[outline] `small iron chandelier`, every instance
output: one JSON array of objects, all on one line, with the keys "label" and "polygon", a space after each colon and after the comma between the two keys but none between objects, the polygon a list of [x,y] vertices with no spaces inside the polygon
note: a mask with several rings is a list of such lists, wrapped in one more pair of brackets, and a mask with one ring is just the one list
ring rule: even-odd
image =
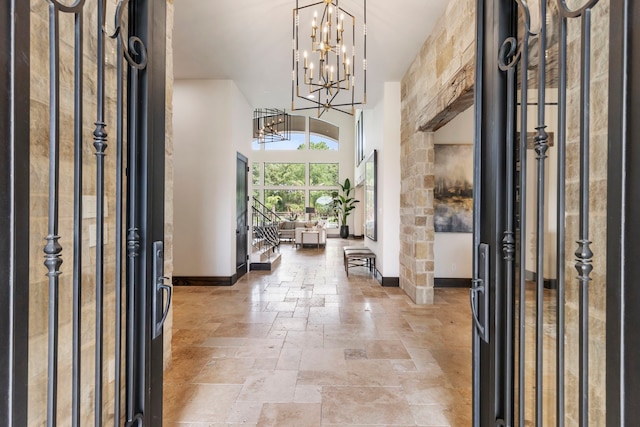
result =
[{"label": "small iron chandelier", "polygon": [[253,126],[253,138],[260,143],[265,143],[281,141],[290,139],[290,132],[291,126],[290,119],[290,115],[284,110],[265,108],[263,109],[254,109]]},{"label": "small iron chandelier", "polygon": [[[354,15],[341,7],[338,0],[322,0],[302,7],[296,0],[296,7],[293,11],[293,33],[292,110],[307,110],[317,108],[319,117],[330,108],[351,115],[355,114],[355,106],[366,104],[366,77],[367,73],[366,44],[367,29],[366,24],[366,0],[363,0],[364,14],[362,29],[363,39],[362,68],[360,72],[356,66],[356,19]],[[362,73],[362,100],[356,100],[356,73]],[[300,38],[301,29],[300,27],[301,15],[303,20],[310,19],[309,34]],[[305,100],[304,104],[312,106],[295,107],[296,97]],[[345,23],[351,27],[346,32]],[[302,65],[301,62],[301,44],[302,48]]]}]

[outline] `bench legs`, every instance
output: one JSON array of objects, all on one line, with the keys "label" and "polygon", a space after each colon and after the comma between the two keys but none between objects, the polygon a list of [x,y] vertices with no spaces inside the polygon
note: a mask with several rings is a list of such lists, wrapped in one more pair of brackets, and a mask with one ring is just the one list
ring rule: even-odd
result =
[{"label": "bench legs", "polygon": [[363,247],[346,247],[344,251],[344,263],[345,271],[348,278],[348,269],[352,267],[362,266],[366,267],[371,271],[375,271],[375,265],[376,255],[372,251],[367,248]]}]

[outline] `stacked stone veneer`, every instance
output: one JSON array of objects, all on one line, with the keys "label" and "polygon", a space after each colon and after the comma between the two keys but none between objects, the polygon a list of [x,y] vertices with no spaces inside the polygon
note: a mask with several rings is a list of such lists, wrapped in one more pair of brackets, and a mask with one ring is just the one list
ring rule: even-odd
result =
[{"label": "stacked stone veneer", "polygon": [[473,93],[475,57],[475,0],[459,0],[450,2],[443,16],[402,79],[401,88],[401,180],[400,285],[415,303],[433,303],[434,265],[433,243],[434,239],[433,207],[434,167],[433,132],[473,104]]},{"label": "stacked stone veneer", "polygon": [[[31,40],[30,145],[31,149],[30,240],[30,281],[28,426],[45,426],[47,390],[47,350],[48,280],[43,254],[47,227],[49,152],[49,73],[48,2],[44,0],[31,0]],[[73,263],[73,54],[73,14],[60,14],[60,76],[61,80],[60,119],[60,188],[59,231],[63,262],[60,278],[59,350],[58,425],[71,426],[71,363]],[[95,246],[89,243],[89,228],[95,225],[95,217],[86,214],[95,205],[96,185],[96,161],[93,139],[96,117],[96,56],[97,0],[87,0],[84,9],[83,174],[82,194],[93,198],[85,199],[85,216],[82,221],[82,353],[81,425],[93,425],[94,402],[95,304]],[[105,187],[107,210],[104,273],[105,292],[103,417],[105,425],[113,425],[115,326],[115,227],[116,95],[115,41],[106,38],[106,89],[105,116],[108,136],[105,163]],[[171,35],[173,24],[173,0],[167,0],[167,63],[166,136],[165,247],[165,275],[172,275],[173,218],[172,110],[173,64]],[[171,315],[165,325],[165,362],[170,361]],[[117,0],[108,0],[110,14],[115,11]],[[109,29],[113,20],[110,15],[107,19]]]}]

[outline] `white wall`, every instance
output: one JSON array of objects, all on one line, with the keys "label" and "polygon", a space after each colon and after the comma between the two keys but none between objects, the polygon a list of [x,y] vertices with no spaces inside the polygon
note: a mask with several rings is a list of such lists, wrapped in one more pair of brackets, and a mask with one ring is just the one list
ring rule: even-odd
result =
[{"label": "white wall", "polygon": [[235,274],[236,234],[236,157],[239,152],[250,158],[252,109],[233,81],[221,80],[175,80],[173,108],[174,148],[174,276],[218,276],[227,277]]},{"label": "white wall", "polygon": [[[400,135],[401,109],[400,82],[385,82],[384,87],[384,97],[372,110],[364,110],[364,146],[365,160],[375,148],[377,152],[377,241],[373,241],[365,237],[365,245],[375,252],[377,257],[376,266],[383,277],[399,277],[400,219]],[[356,175],[364,173],[364,160],[357,168]]]},{"label": "white wall", "polygon": [[[472,278],[473,245],[472,233],[435,233],[434,244],[434,278]],[[434,134],[434,144],[473,144],[474,134],[474,123],[473,106],[461,113]]]}]

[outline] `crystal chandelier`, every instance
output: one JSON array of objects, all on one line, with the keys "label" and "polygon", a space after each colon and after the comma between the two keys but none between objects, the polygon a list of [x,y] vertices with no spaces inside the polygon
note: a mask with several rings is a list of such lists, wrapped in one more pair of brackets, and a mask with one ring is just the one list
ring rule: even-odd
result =
[{"label": "crystal chandelier", "polygon": [[[323,0],[304,6],[299,6],[299,0],[296,0],[296,7],[293,11],[293,61],[292,80],[292,110],[305,110],[317,108],[319,117],[327,110],[332,109],[353,115],[356,105],[366,104],[366,76],[367,72],[366,49],[366,0],[363,0],[363,21],[361,29],[363,43],[362,56],[362,68],[356,67],[356,16],[341,7],[338,0]],[[296,99],[304,100],[301,107],[296,107],[295,103]],[[300,27],[301,21],[308,22],[309,26]],[[357,92],[356,85],[359,90],[362,81],[361,92]],[[358,85],[355,84],[358,76]]]}]

